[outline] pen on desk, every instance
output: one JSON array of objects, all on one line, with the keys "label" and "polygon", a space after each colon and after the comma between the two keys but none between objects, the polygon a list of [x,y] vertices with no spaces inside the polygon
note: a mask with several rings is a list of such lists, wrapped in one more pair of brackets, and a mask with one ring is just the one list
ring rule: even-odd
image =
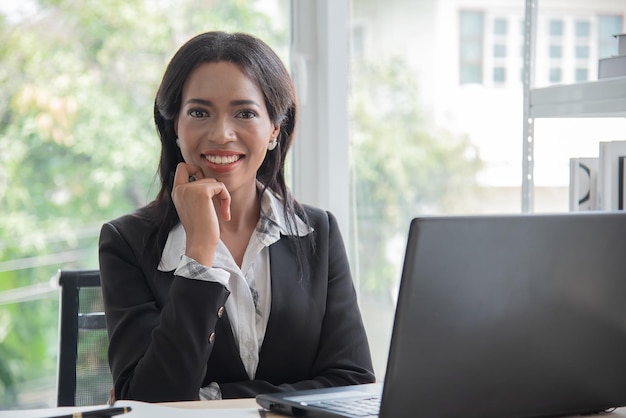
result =
[{"label": "pen on desk", "polygon": [[125,414],[131,411],[131,407],[108,407],[108,408],[96,410],[77,412],[70,414],[52,417],[50,418],[105,418],[112,417],[118,415]]}]

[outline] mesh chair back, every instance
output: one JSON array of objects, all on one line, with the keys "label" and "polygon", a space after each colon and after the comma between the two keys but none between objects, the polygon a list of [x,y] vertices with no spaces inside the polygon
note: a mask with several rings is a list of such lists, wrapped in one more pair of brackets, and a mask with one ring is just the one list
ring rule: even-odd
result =
[{"label": "mesh chair back", "polygon": [[59,350],[57,385],[57,406],[106,405],[113,384],[107,358],[108,339],[101,292],[99,270],[59,270],[58,279],[61,289],[60,305]]}]

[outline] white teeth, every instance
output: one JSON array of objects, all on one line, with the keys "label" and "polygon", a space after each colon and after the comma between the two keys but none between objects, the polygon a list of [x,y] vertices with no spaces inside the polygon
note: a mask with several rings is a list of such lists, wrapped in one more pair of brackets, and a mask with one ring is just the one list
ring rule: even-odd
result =
[{"label": "white teeth", "polygon": [[239,155],[223,156],[208,155],[204,155],[205,158],[210,162],[214,164],[221,164],[219,165],[231,164],[239,160],[240,156]]}]

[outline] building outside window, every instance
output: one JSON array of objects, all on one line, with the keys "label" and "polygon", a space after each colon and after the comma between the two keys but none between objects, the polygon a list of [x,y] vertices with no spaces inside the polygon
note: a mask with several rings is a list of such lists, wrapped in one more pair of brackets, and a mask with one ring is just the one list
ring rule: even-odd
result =
[{"label": "building outside window", "polygon": [[484,17],[482,12],[478,11],[461,11],[459,16],[460,24],[460,44],[459,48],[460,62],[460,84],[475,83],[482,83],[483,61],[483,45]]},{"label": "building outside window", "polygon": [[576,69],[575,70],[575,82],[583,82],[589,80],[589,70],[592,65],[590,50],[591,40],[591,26],[589,20],[575,20],[574,24],[575,26],[575,37],[574,41],[575,45],[574,57]]},{"label": "building outside window", "polygon": [[615,36],[623,33],[623,17],[619,15],[602,15],[598,17],[598,59],[605,58],[617,55],[617,41]]}]

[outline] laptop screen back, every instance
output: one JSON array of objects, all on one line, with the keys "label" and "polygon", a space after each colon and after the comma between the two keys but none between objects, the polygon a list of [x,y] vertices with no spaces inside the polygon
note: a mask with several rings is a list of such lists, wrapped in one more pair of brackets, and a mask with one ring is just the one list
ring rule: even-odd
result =
[{"label": "laptop screen back", "polygon": [[597,411],[626,404],[626,214],[596,212],[575,214],[432,217],[414,219],[410,227],[383,395],[381,417],[405,416],[408,410],[413,417],[519,417],[561,415]]}]

